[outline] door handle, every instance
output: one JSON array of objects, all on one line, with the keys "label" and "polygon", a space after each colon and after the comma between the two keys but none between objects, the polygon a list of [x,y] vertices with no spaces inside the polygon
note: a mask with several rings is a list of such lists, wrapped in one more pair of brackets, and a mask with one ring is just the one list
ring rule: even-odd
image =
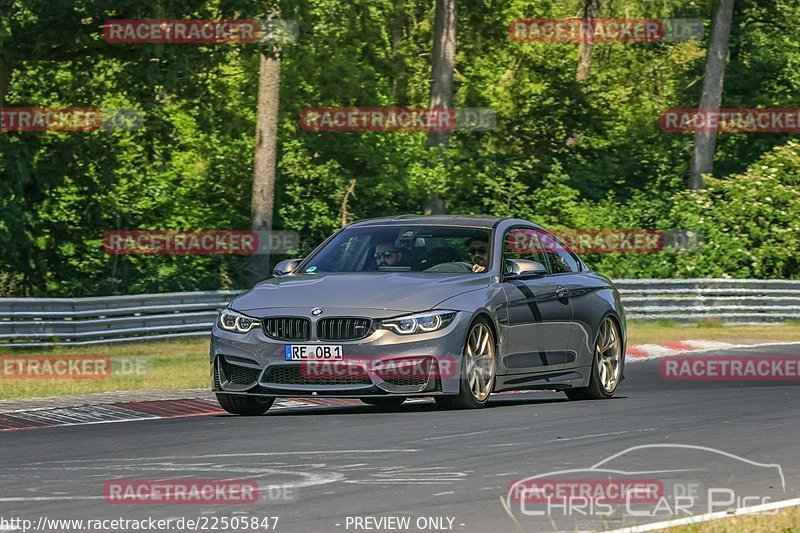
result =
[{"label": "door handle", "polygon": [[560,299],[569,297],[570,293],[570,290],[564,287],[561,286],[557,287],[557,288],[555,292],[556,296]]}]

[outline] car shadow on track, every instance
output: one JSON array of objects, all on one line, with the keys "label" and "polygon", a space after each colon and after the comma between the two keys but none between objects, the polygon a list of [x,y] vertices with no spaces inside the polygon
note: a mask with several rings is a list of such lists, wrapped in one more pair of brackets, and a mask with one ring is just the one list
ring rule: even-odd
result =
[{"label": "car shadow on track", "polygon": [[526,399],[500,399],[491,401],[486,407],[487,408],[512,406],[519,405],[552,404],[572,403],[577,405],[586,404],[590,402],[604,402],[618,400],[628,398],[625,396],[615,396],[607,400],[583,400],[577,401],[566,398]]},{"label": "car shadow on track", "polygon": [[[381,414],[402,415],[430,412],[447,412],[470,411],[468,410],[453,410],[439,409],[434,401],[428,401],[403,404],[400,408],[389,410],[367,405],[337,406],[319,406],[295,407],[272,410],[260,416],[277,417],[308,416]],[[484,409],[505,408],[524,405],[536,405],[559,404],[571,401],[566,398],[521,398],[517,397],[509,398],[491,398]],[[219,414],[213,416],[220,417],[239,416],[229,414]]]}]

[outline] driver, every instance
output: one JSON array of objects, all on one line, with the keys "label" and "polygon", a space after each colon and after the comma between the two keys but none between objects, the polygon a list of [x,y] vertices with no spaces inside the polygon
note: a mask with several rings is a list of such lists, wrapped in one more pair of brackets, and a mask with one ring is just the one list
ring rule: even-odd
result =
[{"label": "driver", "polygon": [[402,251],[398,250],[394,245],[394,240],[388,240],[383,242],[378,243],[375,248],[374,257],[378,267],[389,266],[396,266],[400,265],[403,256]]},{"label": "driver", "polygon": [[472,238],[467,243],[467,251],[473,264],[472,271],[477,273],[486,271],[488,260],[488,241],[478,238]]}]

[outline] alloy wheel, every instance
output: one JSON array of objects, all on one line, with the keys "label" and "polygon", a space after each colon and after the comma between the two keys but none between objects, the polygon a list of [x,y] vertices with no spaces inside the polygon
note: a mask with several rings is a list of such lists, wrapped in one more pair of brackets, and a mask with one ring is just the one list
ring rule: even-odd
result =
[{"label": "alloy wheel", "polygon": [[467,381],[473,397],[479,402],[484,402],[490,394],[494,383],[495,361],[495,345],[492,333],[486,324],[478,322],[473,327],[468,338],[465,354],[466,371]]},{"label": "alloy wheel", "polygon": [[602,321],[595,349],[595,356],[597,360],[597,371],[601,386],[608,393],[613,393],[619,384],[622,365],[622,347],[619,334],[615,324],[611,318],[607,317]]}]

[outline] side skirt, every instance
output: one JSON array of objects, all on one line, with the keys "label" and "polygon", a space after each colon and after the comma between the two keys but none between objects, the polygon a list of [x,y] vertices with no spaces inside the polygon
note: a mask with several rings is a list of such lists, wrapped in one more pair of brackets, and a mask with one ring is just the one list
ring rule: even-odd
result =
[{"label": "side skirt", "polygon": [[591,369],[591,365],[574,369],[555,371],[546,373],[528,374],[516,374],[497,376],[494,391],[498,392],[512,390],[565,390],[575,388],[588,386]]}]

